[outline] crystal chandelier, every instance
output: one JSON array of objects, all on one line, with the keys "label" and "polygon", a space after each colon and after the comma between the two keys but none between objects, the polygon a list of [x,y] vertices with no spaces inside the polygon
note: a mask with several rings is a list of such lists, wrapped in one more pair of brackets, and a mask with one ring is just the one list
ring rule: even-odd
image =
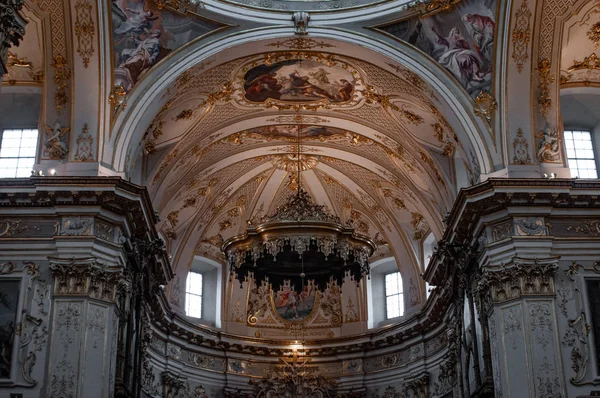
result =
[{"label": "crystal chandelier", "polygon": [[[229,263],[231,272],[241,284],[247,277],[252,277],[258,287],[263,281],[270,283],[274,290],[284,285],[294,286],[297,291],[310,284],[323,292],[329,284],[336,282],[339,287],[348,275],[358,283],[364,276],[369,274],[369,258],[376,249],[376,244],[368,237],[357,234],[353,228],[351,220],[344,224],[327,210],[324,205],[318,205],[311,200],[310,196],[301,186],[301,168],[298,164],[298,185],[296,194],[285,203],[277,208],[272,215],[263,217],[258,223],[249,222],[245,232],[224,242],[222,249]],[[298,148],[297,159],[300,160],[301,126],[298,130]]]}]

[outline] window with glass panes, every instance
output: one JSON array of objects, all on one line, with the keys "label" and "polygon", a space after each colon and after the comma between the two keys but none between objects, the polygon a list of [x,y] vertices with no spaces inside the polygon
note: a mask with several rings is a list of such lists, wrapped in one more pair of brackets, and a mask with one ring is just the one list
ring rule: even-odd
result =
[{"label": "window with glass panes", "polygon": [[0,146],[0,178],[30,177],[35,161],[38,139],[38,131],[35,129],[6,129],[0,132],[1,137]]},{"label": "window with glass panes", "polygon": [[202,318],[202,303],[203,281],[203,274],[196,272],[189,272],[187,277],[185,302],[186,304],[186,315],[191,317],[198,318]]},{"label": "window with glass panes", "polygon": [[598,178],[594,150],[592,142],[592,136],[590,131],[567,130],[564,133],[565,148],[566,147],[569,166],[571,173],[571,177],[588,178]]},{"label": "window with glass panes", "polygon": [[385,275],[385,284],[386,306],[386,318],[388,319],[398,317],[403,315],[404,308],[403,297],[402,279],[400,273],[401,272],[396,272]]}]

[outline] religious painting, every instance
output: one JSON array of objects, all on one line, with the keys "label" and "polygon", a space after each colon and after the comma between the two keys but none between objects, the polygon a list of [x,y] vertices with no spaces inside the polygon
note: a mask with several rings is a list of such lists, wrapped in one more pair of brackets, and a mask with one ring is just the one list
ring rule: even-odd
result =
[{"label": "religious painting", "polygon": [[298,289],[287,280],[280,287],[278,291],[273,291],[273,303],[277,314],[286,321],[301,321],[307,318],[312,312],[315,306],[316,294],[316,289],[312,281],[307,282],[302,289]]},{"label": "religious painting", "polygon": [[469,93],[474,98],[482,91],[491,91],[494,53],[494,48],[496,0],[466,0],[454,6],[453,10],[449,12],[441,12],[423,19],[416,18],[386,26],[380,28],[388,33],[415,46],[430,56],[451,73]]},{"label": "religious painting", "polygon": [[16,280],[0,280],[0,379],[10,379],[11,375],[11,368],[14,345],[16,327],[17,323],[17,314],[20,282]]},{"label": "religious painting", "polygon": [[304,138],[315,139],[321,140],[332,136],[345,136],[348,132],[345,130],[333,127],[313,125],[299,127],[299,125],[272,125],[270,126],[263,126],[247,130],[246,133],[250,135],[259,135],[265,137],[269,140],[274,140],[278,139],[285,140],[293,139],[298,137],[298,129],[302,128],[299,135]]},{"label": "religious painting", "polygon": [[115,67],[114,72],[115,85],[122,85],[125,91],[129,91],[135,84],[148,70],[171,52],[196,38],[220,27],[215,23],[189,15],[183,15],[165,8],[160,10],[152,0],[112,0],[112,20],[113,46]]},{"label": "religious painting", "polygon": [[244,95],[247,100],[253,102],[264,102],[270,99],[291,102],[306,102],[324,100],[334,103],[341,103],[349,101],[352,97],[356,83],[351,72],[339,66],[328,66],[313,60],[303,59],[278,61],[272,64],[261,64],[251,69],[244,75],[243,82]]}]

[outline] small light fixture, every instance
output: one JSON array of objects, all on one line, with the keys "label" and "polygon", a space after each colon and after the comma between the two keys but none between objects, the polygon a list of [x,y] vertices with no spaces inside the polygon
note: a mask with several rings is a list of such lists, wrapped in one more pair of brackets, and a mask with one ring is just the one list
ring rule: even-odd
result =
[{"label": "small light fixture", "polygon": [[54,168],[49,170],[49,173],[51,176],[55,176],[56,175],[56,171]]}]

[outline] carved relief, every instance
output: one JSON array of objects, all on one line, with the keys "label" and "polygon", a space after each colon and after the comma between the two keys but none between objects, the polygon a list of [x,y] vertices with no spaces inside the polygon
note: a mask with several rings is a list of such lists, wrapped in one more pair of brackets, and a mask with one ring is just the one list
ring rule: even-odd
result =
[{"label": "carved relief", "polygon": [[548,344],[550,344],[554,333],[553,323],[551,319],[552,312],[549,304],[545,303],[534,303],[529,305],[528,309],[529,311],[529,322],[531,334],[537,343],[541,346],[544,351],[547,350]]},{"label": "carved relief", "polygon": [[514,219],[514,223],[516,230],[516,234],[520,236],[541,236],[546,235],[546,230],[543,218],[527,217],[529,218],[518,218]]},{"label": "carved relief", "polygon": [[491,227],[491,232],[492,238],[490,243],[499,241],[510,238],[513,233],[513,222],[509,221]]},{"label": "carved relief", "polygon": [[61,302],[57,304],[56,325],[56,336],[57,342],[61,347],[62,355],[58,361],[53,367],[52,378],[50,388],[51,394],[51,398],[72,397],[76,396],[76,364],[72,363],[69,353],[73,352],[73,344],[77,341],[80,330],[81,316],[81,303]]},{"label": "carved relief", "polygon": [[70,128],[62,127],[60,123],[57,122],[54,127],[46,126],[45,131],[43,157],[55,160],[65,160],[68,152],[68,144]]},{"label": "carved relief", "polygon": [[61,226],[60,235],[67,236],[87,236],[91,234],[93,222],[93,218],[70,217],[65,219],[64,219]]},{"label": "carved relief", "polygon": [[537,133],[535,135],[539,140],[537,155],[538,160],[543,163],[555,163],[560,162],[561,157],[560,150],[560,136],[556,129],[548,127],[544,130]]},{"label": "carved relief", "polygon": [[529,145],[528,141],[525,137],[521,128],[517,129],[517,137],[513,141],[513,152],[514,154],[512,164],[525,165],[531,164],[531,159],[529,151]]},{"label": "carved relief", "polygon": [[98,342],[105,333],[106,323],[105,310],[99,307],[95,306],[90,306],[89,310],[88,317],[87,327],[92,336],[92,345],[94,349],[98,349]]},{"label": "carved relief", "polygon": [[511,348],[516,351],[517,348],[517,342],[522,338],[521,311],[520,306],[515,306],[503,312],[504,335],[506,336],[511,343]]},{"label": "carved relief", "polygon": [[88,123],[84,123],[81,134],[79,134],[76,140],[76,151],[74,156],[74,160],[79,162],[83,162],[94,161],[93,146],[93,138],[89,131]]}]

